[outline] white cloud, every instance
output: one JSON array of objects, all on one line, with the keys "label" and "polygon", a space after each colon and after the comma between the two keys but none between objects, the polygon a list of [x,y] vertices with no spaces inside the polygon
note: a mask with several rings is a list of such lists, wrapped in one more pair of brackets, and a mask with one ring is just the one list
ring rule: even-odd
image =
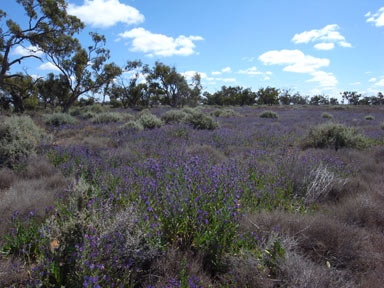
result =
[{"label": "white cloud", "polygon": [[354,82],[350,83],[350,85],[355,86],[361,85],[361,82]]},{"label": "white cloud", "polygon": [[191,71],[187,71],[183,73],[181,73],[185,78],[187,80],[191,80],[194,76],[196,73],[200,74],[201,79],[203,79],[209,81],[211,81],[207,79],[212,79],[213,81],[213,78],[208,78],[206,73],[202,72],[193,71],[193,70]]},{"label": "white cloud", "polygon": [[236,82],[236,79],[234,78],[215,78],[216,81],[227,82],[225,83],[229,82],[227,83],[232,82],[230,83],[235,82]]},{"label": "white cloud", "polygon": [[25,47],[19,45],[12,51],[12,55],[28,56],[32,55],[35,56],[40,57],[43,55],[43,51],[38,47],[34,46],[31,45],[25,48]]},{"label": "white cloud", "polygon": [[379,27],[384,26],[384,7],[382,7],[374,14],[373,14],[370,12],[369,12],[364,16],[368,18],[367,21],[367,22],[371,22],[375,24],[375,26]]},{"label": "white cloud", "polygon": [[278,51],[274,50],[265,53],[260,56],[259,59],[261,61],[266,65],[286,65],[283,70],[288,72],[305,73],[310,73],[315,72],[318,68],[329,66],[331,60],[324,58],[317,58],[309,55],[305,55],[302,51],[298,50],[282,50]]},{"label": "white cloud", "polygon": [[241,60],[243,61],[252,62],[257,58],[253,57],[242,57]]},{"label": "white cloud", "polygon": [[336,78],[333,73],[329,72],[321,71],[317,71],[310,73],[313,77],[312,79],[306,81],[309,82],[318,82],[318,84],[322,87],[335,87],[338,83],[337,79]]},{"label": "white cloud", "polygon": [[[270,77],[266,76],[266,75],[270,75],[273,73],[269,71],[265,72],[259,71],[256,66],[254,66],[244,70],[240,70],[236,73],[240,74],[244,74],[253,76],[256,75],[265,75],[264,79],[265,80],[270,80]],[[269,79],[266,79],[267,78]]]},{"label": "white cloud", "polygon": [[53,63],[49,62],[41,64],[38,68],[40,70],[49,70],[56,71],[60,72],[60,68],[59,70]]},{"label": "white cloud", "polygon": [[136,28],[129,31],[119,34],[120,37],[125,38],[132,39],[132,46],[131,51],[136,52],[140,52],[147,53],[146,55],[150,57],[157,56],[161,56],[166,57],[175,55],[186,56],[196,54],[195,50],[195,45],[193,41],[199,41],[204,39],[199,36],[189,36],[187,37],[183,35],[174,38],[161,34],[155,34],[148,31],[143,28]]},{"label": "white cloud", "polygon": [[270,80],[270,77],[269,76],[265,76],[263,80],[266,81]]},{"label": "white cloud", "polygon": [[225,67],[227,68],[223,68],[221,71],[224,73],[228,73],[231,72],[231,68],[229,67]]},{"label": "white cloud", "polygon": [[219,75],[223,73],[228,73],[232,72],[231,68],[230,67],[226,67],[224,68],[219,71],[216,71],[210,73],[213,75]]},{"label": "white cloud", "polygon": [[370,82],[376,82],[377,80],[377,78],[373,77],[374,78],[370,78],[369,81]]},{"label": "white cloud", "polygon": [[120,3],[119,0],[84,0],[83,5],[79,6],[70,3],[67,10],[68,14],[76,16],[86,23],[94,27],[98,27],[105,28],[113,26],[119,22],[127,24],[138,24],[143,22],[145,18],[136,8]]},{"label": "white cloud", "polygon": [[[328,25],[321,29],[316,29],[308,31],[303,32],[298,34],[295,34],[292,40],[295,44],[299,44],[304,43],[306,44],[310,42],[323,42],[320,44],[331,43],[336,43],[340,46],[345,48],[348,47],[352,47],[352,45],[346,41],[345,37],[338,31],[341,28],[336,24],[331,24],[333,25]],[[325,50],[331,50],[329,49],[322,49]],[[315,48],[318,49],[316,46],[315,44]]]},{"label": "white cloud", "polygon": [[335,44],[333,43],[319,43],[315,45],[314,44],[314,48],[315,48],[319,50],[332,50],[335,46]]},{"label": "white cloud", "polygon": [[376,86],[384,87],[384,78],[382,78],[382,79],[375,83],[375,87]]}]

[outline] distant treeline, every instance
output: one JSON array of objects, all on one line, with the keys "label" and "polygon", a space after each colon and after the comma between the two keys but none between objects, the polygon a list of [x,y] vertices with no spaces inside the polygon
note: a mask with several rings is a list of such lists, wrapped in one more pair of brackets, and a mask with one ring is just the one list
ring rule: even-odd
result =
[{"label": "distant treeline", "polygon": [[[203,91],[201,76],[197,73],[189,80],[174,68],[157,61],[152,68],[138,61],[130,61],[122,68],[112,62],[107,64],[111,52],[105,48],[105,37],[96,33],[90,33],[92,44],[84,48],[76,36],[85,26],[77,17],[67,14],[65,0],[49,1],[18,1],[25,9],[28,26],[23,27],[11,19],[7,19],[6,11],[0,11],[0,109],[22,113],[26,110],[34,110],[44,108],[60,109],[65,113],[74,105],[87,105],[95,102],[95,95],[104,103],[108,103],[115,107],[151,107],[159,105],[168,105],[172,107],[194,106],[202,104],[223,106],[228,105],[284,105],[307,104],[315,105],[340,104],[336,98],[329,98],[325,95],[303,96],[296,92],[269,87],[253,91],[249,88],[224,86],[213,94]],[[25,72],[14,72],[16,66],[30,58],[44,60],[59,72],[57,74],[49,73],[45,79],[33,77]],[[342,104],[363,105],[384,105],[383,93],[370,97],[364,97],[356,92],[346,91],[342,95]],[[16,57],[12,50],[24,46],[22,55]]]}]

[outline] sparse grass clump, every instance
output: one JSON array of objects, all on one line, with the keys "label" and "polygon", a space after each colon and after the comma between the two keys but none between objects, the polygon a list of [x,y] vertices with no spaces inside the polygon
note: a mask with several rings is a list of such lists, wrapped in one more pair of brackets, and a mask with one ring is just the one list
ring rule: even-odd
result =
[{"label": "sparse grass clump", "polygon": [[329,122],[315,126],[311,128],[308,135],[304,140],[304,147],[321,148],[333,148],[337,150],[341,148],[355,148],[359,149],[366,148],[369,144],[368,139],[360,133],[357,129],[350,127],[345,126],[341,124]]},{"label": "sparse grass clump", "polygon": [[218,125],[213,119],[213,118],[207,115],[202,112],[198,112],[194,111],[193,113],[188,115],[185,120],[186,123],[190,125],[195,129],[206,130],[212,130],[217,129]]},{"label": "sparse grass clump", "polygon": [[181,110],[170,110],[163,114],[161,118],[166,124],[180,123],[181,122],[186,118],[187,114],[187,113]]},{"label": "sparse grass clump", "polygon": [[13,166],[19,161],[35,154],[38,146],[44,139],[46,136],[44,132],[37,126],[29,116],[12,116],[4,119],[0,126],[0,166]]},{"label": "sparse grass clump", "polygon": [[75,118],[68,114],[64,113],[54,113],[52,114],[47,114],[43,115],[45,119],[45,123],[48,125],[57,126],[55,127],[63,125],[70,124],[72,125],[77,123],[77,121]]},{"label": "sparse grass clump", "polygon": [[375,117],[372,115],[368,115],[363,118],[366,120],[375,120]]},{"label": "sparse grass clump", "polygon": [[106,112],[104,113],[98,114],[93,118],[92,122],[95,123],[100,124],[104,124],[114,122],[122,122],[124,121],[124,117],[121,113],[117,112]]},{"label": "sparse grass clump", "polygon": [[278,118],[278,114],[274,112],[269,110],[267,110],[263,111],[259,116],[262,118],[278,119],[276,118]]},{"label": "sparse grass clump", "polygon": [[325,112],[321,114],[321,117],[325,119],[332,119],[333,117],[333,115],[329,113]]},{"label": "sparse grass clump", "polygon": [[163,122],[157,116],[152,114],[149,112],[146,112],[142,113],[138,120],[139,123],[146,129],[152,129],[159,128],[163,126]]}]

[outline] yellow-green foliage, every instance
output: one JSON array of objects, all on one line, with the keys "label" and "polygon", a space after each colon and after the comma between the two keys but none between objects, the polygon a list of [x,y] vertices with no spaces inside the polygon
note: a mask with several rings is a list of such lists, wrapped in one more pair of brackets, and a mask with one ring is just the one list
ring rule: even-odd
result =
[{"label": "yellow-green foliage", "polygon": [[323,148],[333,148],[337,150],[340,148],[357,148],[359,149],[367,147],[369,143],[368,139],[364,136],[356,129],[351,127],[347,127],[342,124],[330,122],[321,124],[311,128],[308,135],[304,141],[304,147]]},{"label": "yellow-green foliage", "polygon": [[0,166],[12,166],[24,158],[34,155],[39,144],[44,138],[45,134],[33,121],[29,116],[13,116],[4,119],[0,125]]}]

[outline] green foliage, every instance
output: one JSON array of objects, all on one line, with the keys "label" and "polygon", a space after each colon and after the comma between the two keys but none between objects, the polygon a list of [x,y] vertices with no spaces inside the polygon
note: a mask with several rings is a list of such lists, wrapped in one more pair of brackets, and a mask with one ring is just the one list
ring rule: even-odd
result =
[{"label": "green foliage", "polygon": [[252,92],[250,88],[245,89],[239,86],[234,87],[228,86],[230,87],[222,86],[221,89],[213,94],[206,92],[204,93],[205,99],[206,97],[205,103],[209,105],[218,105],[222,106],[233,105],[254,105],[257,96],[255,92]]},{"label": "green foliage", "polygon": [[14,255],[15,256],[22,256],[24,260],[28,263],[30,263],[35,260],[41,253],[39,247],[41,239],[41,235],[39,231],[41,225],[39,219],[31,212],[27,217],[23,217],[17,214],[13,215],[12,220],[12,231],[4,237],[4,244],[1,248],[1,254],[4,256]]},{"label": "green foliage", "polygon": [[160,128],[162,125],[163,127],[163,122],[157,116],[152,114],[149,112],[143,112],[145,113],[141,113],[141,115],[138,120],[138,121],[145,129],[149,129]]},{"label": "green foliage", "polygon": [[0,165],[14,166],[16,163],[24,158],[35,155],[37,148],[41,141],[43,141],[46,135],[44,133],[33,121],[29,116],[13,116],[4,119],[0,125]]},{"label": "green foliage", "polygon": [[262,118],[267,118],[276,119],[278,118],[278,114],[274,112],[269,110],[266,110],[262,112],[262,114],[261,112],[259,116]]},{"label": "green foliage", "polygon": [[218,125],[213,119],[213,118],[207,115],[202,112],[194,112],[190,114],[185,118],[185,123],[189,124],[190,125],[195,129],[201,129],[212,130],[217,129]]},{"label": "green foliage", "polygon": [[257,103],[260,105],[274,105],[279,104],[279,96],[280,92],[279,89],[277,89],[273,87],[265,87],[267,88],[262,88],[258,90],[257,95]]},{"label": "green foliage", "polygon": [[211,115],[217,117],[223,117],[227,118],[232,117],[238,117],[241,115],[232,109],[218,109],[212,112],[211,111]]},{"label": "green foliage", "polygon": [[138,131],[140,131],[144,130],[144,128],[142,124],[138,121],[128,121],[128,122],[124,124],[121,126],[120,127],[121,130],[130,129]]},{"label": "green foliage", "polygon": [[384,130],[384,123],[383,121],[380,125],[380,128]]},{"label": "green foliage", "polygon": [[354,148],[361,149],[366,147],[370,144],[367,138],[361,134],[356,129],[351,127],[347,127],[341,124],[329,122],[311,128],[308,135],[304,140],[304,147],[323,148],[334,148],[336,151],[340,148]]},{"label": "green foliage", "polygon": [[332,119],[333,117],[333,115],[329,113],[325,112],[321,114],[321,117],[325,119]]},{"label": "green foliage", "polygon": [[161,116],[162,121],[166,123],[166,124],[179,123],[183,121],[187,116],[187,113],[181,110],[171,110],[169,111],[168,111]]},{"label": "green foliage", "polygon": [[92,120],[93,123],[101,124],[115,122],[122,122],[124,121],[124,117],[121,113],[117,112],[104,112],[106,113],[96,114],[96,115]]},{"label": "green foliage", "polygon": [[366,120],[375,120],[375,117],[372,115],[368,115],[363,118]]},{"label": "green foliage", "polygon": [[46,114],[42,116],[45,118],[45,123],[48,125],[57,126],[55,127],[67,124],[71,124],[72,125],[77,123],[77,121],[75,118],[68,114],[64,113],[55,113],[51,114]]}]

